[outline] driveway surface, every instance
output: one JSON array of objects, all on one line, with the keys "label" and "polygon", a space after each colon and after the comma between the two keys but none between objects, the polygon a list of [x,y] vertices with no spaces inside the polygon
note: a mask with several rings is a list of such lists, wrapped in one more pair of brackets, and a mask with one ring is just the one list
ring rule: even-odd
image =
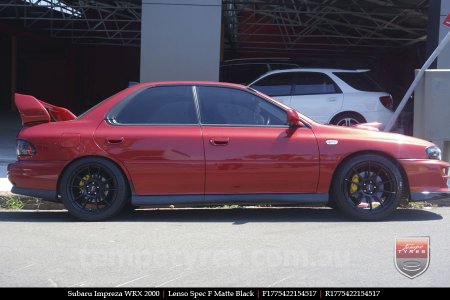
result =
[{"label": "driveway surface", "polygon": [[[450,208],[443,207],[426,210],[399,210],[388,220],[381,222],[355,222],[345,218],[335,211],[327,208],[278,208],[139,210],[122,215],[112,221],[92,223],[78,222],[65,211],[0,211],[0,286],[41,286],[88,287],[95,286],[116,287],[283,287],[338,287],[443,286],[450,287]],[[411,280],[399,273],[394,266],[394,238],[410,236],[430,236],[431,261],[428,270],[420,276]]]}]

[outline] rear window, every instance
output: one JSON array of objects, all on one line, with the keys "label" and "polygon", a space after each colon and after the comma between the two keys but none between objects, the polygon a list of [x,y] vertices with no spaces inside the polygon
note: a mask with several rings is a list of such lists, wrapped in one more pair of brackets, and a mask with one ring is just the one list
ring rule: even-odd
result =
[{"label": "rear window", "polygon": [[[191,86],[162,86],[160,87],[151,87],[141,91],[128,101],[120,103],[113,108],[111,115],[107,119],[114,119],[116,123],[130,125],[152,125],[167,124],[171,125],[186,124],[198,124]],[[115,110],[119,110],[116,114]]]},{"label": "rear window", "polygon": [[345,72],[334,72],[332,73],[342,80],[355,89],[362,91],[373,92],[384,92],[383,88],[376,82],[372,79],[368,73]]}]

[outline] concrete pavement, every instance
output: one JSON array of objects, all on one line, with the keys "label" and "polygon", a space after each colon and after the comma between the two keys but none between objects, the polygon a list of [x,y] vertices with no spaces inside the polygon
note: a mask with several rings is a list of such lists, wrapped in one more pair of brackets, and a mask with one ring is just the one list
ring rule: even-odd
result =
[{"label": "concrete pavement", "polygon": [[[142,210],[126,214],[107,222],[78,222],[65,211],[44,211],[38,212],[16,211],[0,211],[0,286],[40,286],[87,287],[98,286],[113,287],[117,286],[166,287],[310,287],[450,287],[450,234],[450,208],[434,208],[430,210],[399,210],[388,220],[381,222],[356,222],[350,221],[334,210],[325,208],[267,208],[253,209],[238,209]],[[396,237],[430,236],[431,261],[428,270],[420,276],[411,280],[400,274],[394,266],[394,241]]]}]

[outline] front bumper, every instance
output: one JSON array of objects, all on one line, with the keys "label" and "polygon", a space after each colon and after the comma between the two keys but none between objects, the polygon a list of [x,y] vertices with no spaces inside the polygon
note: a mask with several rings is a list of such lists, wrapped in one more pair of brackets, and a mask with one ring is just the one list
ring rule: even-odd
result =
[{"label": "front bumper", "polygon": [[410,200],[413,201],[425,201],[436,200],[446,198],[450,198],[450,178],[449,174],[450,164],[441,160],[429,159],[399,159],[400,162],[405,171],[409,185],[409,190],[411,195]]}]

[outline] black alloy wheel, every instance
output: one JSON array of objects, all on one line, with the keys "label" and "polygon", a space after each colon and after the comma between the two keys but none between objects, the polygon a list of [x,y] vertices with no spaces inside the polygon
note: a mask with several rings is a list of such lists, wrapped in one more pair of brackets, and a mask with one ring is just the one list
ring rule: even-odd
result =
[{"label": "black alloy wheel", "polygon": [[62,176],[60,189],[63,202],[67,209],[76,217],[88,221],[96,221],[105,219],[111,217],[120,211],[128,201],[128,190],[126,182],[120,169],[112,162],[102,158],[93,157],[82,159],[69,166]]},{"label": "black alloy wheel", "polygon": [[397,166],[391,161],[383,156],[372,154],[366,154],[352,158],[337,170],[335,178],[333,182],[332,195],[338,208],[352,217],[364,220],[378,220],[386,217],[396,209],[403,195],[403,179]]}]

